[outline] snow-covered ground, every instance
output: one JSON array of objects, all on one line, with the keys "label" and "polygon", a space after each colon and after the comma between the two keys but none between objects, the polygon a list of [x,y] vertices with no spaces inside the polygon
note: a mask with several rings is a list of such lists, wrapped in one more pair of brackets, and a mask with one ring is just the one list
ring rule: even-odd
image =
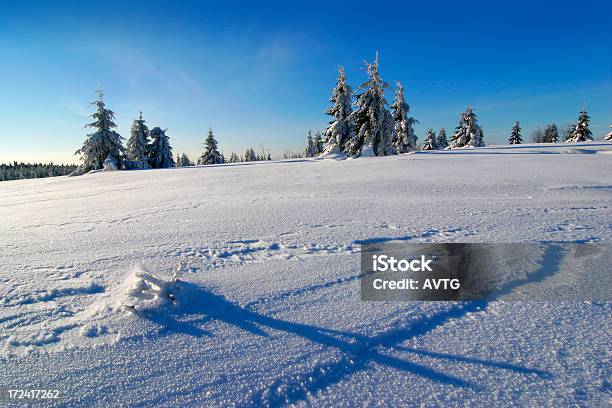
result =
[{"label": "snow-covered ground", "polygon": [[[7,389],[39,388],[63,390],[63,406],[206,406],[310,404],[322,406],[474,405],[479,406],[606,406],[610,400],[612,310],[609,302],[363,302],[359,300],[359,245],[368,241],[459,242],[609,242],[612,235],[612,144],[590,143],[574,145],[527,145],[412,154],[351,160],[302,160],[95,174],[0,183],[0,406],[12,406]],[[177,282],[172,278],[181,260],[185,262]]]}]

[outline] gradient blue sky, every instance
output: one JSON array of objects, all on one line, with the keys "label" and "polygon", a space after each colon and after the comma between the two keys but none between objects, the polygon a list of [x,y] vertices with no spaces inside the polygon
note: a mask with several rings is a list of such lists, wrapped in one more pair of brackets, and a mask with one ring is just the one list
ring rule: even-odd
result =
[{"label": "gradient blue sky", "polygon": [[488,144],[505,142],[515,119],[521,121],[525,137],[535,128],[554,121],[561,125],[574,121],[583,105],[590,111],[594,135],[600,139],[612,121],[612,87],[611,2],[601,1],[544,1],[480,2],[476,1],[404,2],[339,2],[129,1],[0,1],[0,141],[0,162],[12,160],[69,162],[77,160],[72,154],[81,145],[98,82],[102,82],[108,106],[115,111],[120,132],[127,140],[132,119],[142,110],[149,126],[167,127],[175,153],[185,151],[193,157],[200,152],[207,128],[212,127],[225,154],[242,153],[246,147],[266,146],[278,157],[285,148],[302,149],[307,129],[324,129],[329,118],[324,114],[339,64],[345,66],[350,84],[356,88],[364,79],[363,60],[373,60],[376,49],[380,52],[382,78],[388,82],[403,81],[412,115],[421,122],[415,127],[421,142],[427,127],[454,129],[460,112],[471,103],[480,119]]}]

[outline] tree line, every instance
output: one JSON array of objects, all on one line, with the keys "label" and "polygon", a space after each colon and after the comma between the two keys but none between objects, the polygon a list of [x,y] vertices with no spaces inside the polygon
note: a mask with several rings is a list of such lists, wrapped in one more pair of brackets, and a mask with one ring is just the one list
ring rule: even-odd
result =
[{"label": "tree line", "polygon": [[99,90],[97,100],[91,103],[96,107],[96,111],[92,114],[93,121],[85,126],[95,131],[86,136],[84,144],[74,153],[80,156],[82,163],[71,175],[79,175],[94,170],[142,169],[178,167],[241,162],[271,160],[271,155],[262,148],[262,153],[256,153],[252,147],[247,149],[242,157],[233,153],[227,160],[218,149],[218,143],[211,128],[209,129],[204,142],[204,151],[197,159],[196,163],[192,162],[186,153],[177,154],[174,158],[167,130],[159,127],[148,128],[141,111],[138,118],[133,121],[126,147],[123,146],[123,137],[114,130],[117,126],[114,122],[114,112],[106,107],[103,98],[103,92]]},{"label": "tree line", "polygon": [[[385,90],[390,87],[381,77],[379,71],[379,59],[377,53],[374,63],[365,62],[367,80],[357,88],[357,93],[353,96],[353,90],[347,82],[345,71],[341,66],[338,70],[338,77],[330,99],[332,105],[326,112],[332,119],[322,135],[318,132],[314,140],[309,132],[304,155],[308,157],[335,155],[342,154],[350,157],[394,155],[414,151],[419,148],[413,127],[418,121],[409,115],[410,108],[405,98],[403,85],[397,80],[393,102],[390,106],[385,97]],[[469,146],[476,147],[485,146],[484,133],[471,106],[461,113],[459,124],[449,141],[444,128],[440,130],[438,135],[430,128],[421,148],[427,150],[446,148],[456,148]]]},{"label": "tree line", "polygon": [[[344,69],[339,66],[337,81],[329,100],[332,106],[325,111],[332,118],[323,132],[317,131],[314,137],[308,130],[305,150],[296,152],[287,149],[283,155],[284,159],[308,157],[343,155],[350,157],[394,155],[419,150],[435,150],[485,146],[484,132],[471,105],[460,115],[458,124],[449,140],[443,127],[436,133],[432,128],[428,129],[423,142],[419,147],[413,127],[418,121],[409,115],[410,107],[406,101],[403,86],[398,80],[396,84],[393,103],[389,105],[385,98],[385,90],[390,86],[380,77],[378,52],[373,63],[364,62],[368,79],[357,88],[356,95],[348,83]],[[167,130],[160,127],[148,128],[141,111],[138,118],[133,121],[126,147],[123,146],[123,137],[117,133],[114,112],[105,106],[102,90],[99,90],[91,123],[85,125],[94,131],[87,135],[83,144],[74,154],[80,156],[81,165],[28,164],[18,163],[0,165],[0,181],[21,178],[43,177],[68,174],[79,175],[93,170],[144,169],[199,165],[271,160],[271,155],[264,150],[257,154],[253,148],[247,148],[242,156],[232,153],[228,159],[218,150],[218,144],[210,128],[204,143],[204,151],[194,164],[185,153],[173,155]],[[561,133],[555,123],[533,132],[532,139],[534,143],[556,143],[560,140],[571,143],[593,140],[589,124],[590,118],[585,110],[581,110],[577,123],[567,126]],[[520,123],[516,121],[510,132],[508,144],[523,144]],[[612,131],[603,140],[612,141]]]},{"label": "tree line", "polygon": [[0,181],[16,180],[21,179],[40,178],[58,176],[62,176],[70,174],[77,169],[77,165],[71,164],[67,165],[50,163],[26,163],[14,161],[13,163],[5,164],[0,164]]},{"label": "tree line", "polygon": [[[341,154],[348,156],[382,156],[409,152],[416,150],[435,150],[485,146],[484,133],[471,106],[460,114],[459,122],[449,141],[445,129],[441,128],[437,134],[432,128],[428,129],[422,145],[417,146],[418,137],[414,133],[413,125],[419,121],[408,115],[410,109],[406,101],[402,84],[397,81],[393,104],[389,105],[385,99],[385,90],[390,86],[380,78],[378,52],[374,63],[364,62],[368,78],[358,89],[358,93],[354,96],[343,68],[339,67],[336,85],[333,89],[330,101],[332,105],[326,112],[332,119],[322,135],[318,130],[314,140],[309,130],[304,151],[301,156],[312,157]],[[569,143],[583,142],[593,140],[589,124],[590,119],[586,111],[582,109],[576,123],[568,126],[561,136],[555,123],[547,126],[545,130],[538,129],[532,138],[535,143],[556,143],[561,139]],[[510,132],[508,144],[519,144],[523,142],[520,125],[517,120]],[[603,140],[612,141],[612,131]]]},{"label": "tree line", "polygon": [[[472,107],[468,106],[460,115],[458,124],[449,140],[443,127],[437,134],[431,127],[427,132],[423,144],[419,147],[413,127],[418,121],[409,115],[410,107],[406,101],[403,86],[398,80],[396,85],[393,103],[389,105],[385,98],[385,90],[390,86],[380,77],[378,52],[373,63],[365,62],[367,80],[358,87],[355,96],[342,67],[338,68],[338,77],[330,99],[331,105],[325,113],[333,118],[323,132],[317,131],[315,137],[309,130],[304,152],[285,151],[284,158],[344,155],[351,157],[372,156],[383,156],[410,152],[418,149],[427,150],[449,149],[485,146],[484,132]],[[139,169],[194,165],[185,153],[173,157],[168,135],[159,126],[148,130],[141,112],[139,118],[134,120],[126,150],[123,146],[122,138],[115,130],[114,113],[104,105],[102,90],[94,104],[97,110],[92,116],[94,121],[86,126],[96,130],[87,136],[83,146],[75,153],[80,155],[83,163],[73,174],[79,174],[96,169]],[[247,149],[242,157],[232,153],[228,160],[219,151],[212,129],[209,129],[204,145],[205,149],[196,164],[219,164],[229,162],[272,160],[264,150],[258,155],[252,147]],[[564,136],[565,141],[573,143],[592,140],[587,111],[582,110],[576,123],[570,127]],[[533,141],[555,143],[561,138],[556,124],[551,124]],[[523,143],[520,125],[517,120],[512,128],[508,141],[511,145]],[[604,139],[609,140],[610,134]]]}]

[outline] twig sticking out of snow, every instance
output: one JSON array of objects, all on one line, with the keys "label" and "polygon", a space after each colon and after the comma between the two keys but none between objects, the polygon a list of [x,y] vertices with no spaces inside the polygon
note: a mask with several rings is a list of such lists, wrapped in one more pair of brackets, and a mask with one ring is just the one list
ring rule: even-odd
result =
[{"label": "twig sticking out of snow", "polygon": [[179,263],[177,268],[173,274],[171,278],[171,282],[174,283],[175,283],[178,281],[178,277],[180,273],[181,274],[183,270],[185,265],[185,261],[181,260]]}]

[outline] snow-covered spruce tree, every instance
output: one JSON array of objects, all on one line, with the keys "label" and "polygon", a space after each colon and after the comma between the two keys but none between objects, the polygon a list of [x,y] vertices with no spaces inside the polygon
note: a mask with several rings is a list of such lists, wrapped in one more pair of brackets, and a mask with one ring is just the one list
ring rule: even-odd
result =
[{"label": "snow-covered spruce tree", "polygon": [[338,73],[337,84],[333,90],[330,102],[334,105],[325,112],[334,118],[324,132],[324,137],[327,144],[324,150],[325,153],[335,153],[344,151],[346,143],[354,137],[354,129],[350,117],[352,110],[352,89],[346,82],[346,75],[343,67],[338,67]]},{"label": "snow-covered spruce tree", "polygon": [[324,148],[324,145],[321,133],[319,130],[317,130],[314,142],[315,156],[319,156],[323,152]]},{"label": "snow-covered spruce tree", "polygon": [[395,95],[394,102],[391,106],[394,123],[394,130],[393,145],[397,152],[398,153],[404,153],[416,150],[417,138],[414,132],[412,125],[418,122],[413,118],[407,116],[409,112],[409,106],[405,100],[403,87],[401,83],[397,81],[397,90]]},{"label": "snow-covered spruce tree", "polygon": [[[601,140],[608,141],[612,141],[612,131],[611,131]],[[610,125],[610,128],[612,128],[612,125]]]},{"label": "snow-covered spruce tree", "polygon": [[307,144],[305,150],[305,157],[314,157],[316,154],[316,150],[311,131],[309,129],[307,137]]},{"label": "snow-covered spruce tree", "polygon": [[151,139],[151,143],[148,147],[149,164],[154,168],[163,168],[174,167],[175,164],[172,153],[172,148],[169,143],[169,138],[166,134],[166,131],[158,127],[155,127],[148,132]]},{"label": "snow-covered spruce tree", "polygon": [[544,142],[547,143],[557,143],[559,138],[559,132],[557,127],[554,123],[547,126],[544,131]]},{"label": "snow-covered spruce tree", "polygon": [[90,116],[95,120],[85,126],[96,130],[95,132],[87,135],[82,147],[75,152],[75,155],[80,155],[83,163],[73,174],[82,174],[94,169],[102,169],[107,158],[116,165],[117,169],[122,167],[122,156],[125,152],[122,142],[123,138],[114,130],[117,126],[114,122],[114,113],[109,109],[107,109],[103,100],[103,94],[102,90],[98,90],[98,99],[91,104],[96,106],[96,112]]},{"label": "snow-covered spruce tree", "polygon": [[244,156],[244,161],[246,162],[253,161],[257,161],[257,156],[253,148],[252,147],[247,149],[246,150]]},{"label": "snow-covered spruce tree", "polygon": [[369,79],[358,89],[364,92],[356,96],[356,110],[350,115],[350,121],[354,124],[356,133],[346,145],[346,153],[351,156],[383,156],[397,153],[392,144],[394,129],[393,117],[387,106],[384,93],[388,85],[381,78],[379,74],[379,61],[377,52],[374,64],[365,63]]},{"label": "snow-covered spruce tree", "polygon": [[459,148],[468,146],[475,147],[480,147],[484,146],[483,133],[479,125],[478,125],[476,116],[471,106],[467,108],[467,110],[460,115],[460,120],[455,133],[451,139],[450,144],[451,148]]},{"label": "snow-covered spruce tree", "polygon": [[591,131],[589,128],[589,122],[590,118],[585,110],[582,110],[579,115],[578,122],[573,126],[573,130],[570,136],[566,141],[566,143],[573,143],[589,141],[593,140]]},{"label": "snow-covered spruce tree", "polygon": [[127,156],[130,162],[130,167],[140,169],[145,169],[150,167],[148,163],[147,153],[148,137],[149,128],[145,125],[145,121],[143,118],[141,111],[138,118],[134,120],[131,128],[130,137],[127,143]]},{"label": "snow-covered spruce tree", "polygon": [[203,153],[198,160],[198,165],[219,164],[224,162],[222,155],[219,152],[217,148],[217,142],[214,136],[212,129],[209,128],[207,136],[205,140],[205,149]]},{"label": "snow-covered spruce tree", "polygon": [[179,167],[185,167],[192,166],[193,164],[189,158],[186,153],[183,153],[179,155],[177,153],[176,166]]},{"label": "snow-covered spruce tree", "polygon": [[484,147],[487,145],[484,141],[484,132],[483,128],[479,126],[477,134],[477,139],[473,139],[470,143],[471,146],[478,147]]},{"label": "snow-covered spruce tree", "polygon": [[538,127],[538,128],[532,131],[531,138],[533,143],[546,143],[546,138],[545,131],[544,129],[543,131],[541,127]]},{"label": "snow-covered spruce tree", "polygon": [[448,142],[446,134],[445,128],[442,128],[439,130],[437,143],[438,149],[444,149],[448,147]]},{"label": "snow-covered spruce tree", "polygon": [[511,135],[509,139],[509,144],[513,145],[514,144],[521,144],[523,140],[521,136],[521,130],[520,126],[519,121],[516,121],[512,129],[512,131]]},{"label": "snow-covered spruce tree", "polygon": [[430,128],[427,132],[427,134],[423,145],[422,150],[437,150],[438,148],[436,135],[434,130]]}]

